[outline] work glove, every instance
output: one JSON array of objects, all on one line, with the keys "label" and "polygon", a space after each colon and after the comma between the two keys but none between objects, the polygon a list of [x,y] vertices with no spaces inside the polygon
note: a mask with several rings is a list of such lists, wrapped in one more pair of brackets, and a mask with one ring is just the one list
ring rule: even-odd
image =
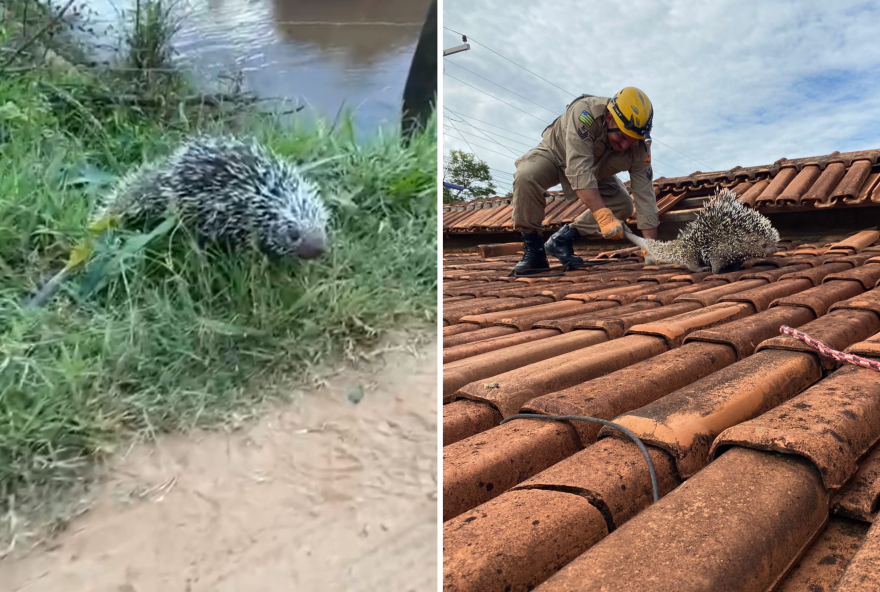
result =
[{"label": "work glove", "polygon": [[600,231],[604,238],[614,240],[622,240],[624,237],[622,222],[616,219],[610,209],[606,208],[602,208],[594,212],[594,217],[600,227]]},{"label": "work glove", "polygon": [[641,253],[644,259],[644,265],[656,265],[657,263],[654,257],[650,255],[648,251],[641,249]]}]

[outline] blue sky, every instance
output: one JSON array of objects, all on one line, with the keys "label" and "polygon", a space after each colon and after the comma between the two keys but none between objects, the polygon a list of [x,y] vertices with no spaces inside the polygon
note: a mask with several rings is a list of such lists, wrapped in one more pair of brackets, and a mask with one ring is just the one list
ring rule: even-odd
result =
[{"label": "blue sky", "polygon": [[[624,2],[524,2],[520,0],[443,0],[443,26],[468,35],[472,49],[443,59],[444,158],[454,149],[472,152],[488,163],[501,194],[510,188],[515,159],[540,141],[540,133],[578,93],[610,96],[624,86],[637,86],[647,93],[655,107],[652,154],[655,178],[773,163],[780,159],[880,148],[880,127],[874,119],[880,111],[880,7],[876,3],[839,0],[834,2],[635,0]],[[445,48],[461,44],[461,36],[444,28],[441,38]]]}]

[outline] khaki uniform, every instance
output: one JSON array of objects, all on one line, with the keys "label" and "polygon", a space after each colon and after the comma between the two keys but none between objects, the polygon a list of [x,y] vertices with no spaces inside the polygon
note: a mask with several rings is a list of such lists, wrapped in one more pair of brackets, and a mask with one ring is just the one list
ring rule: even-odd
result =
[{"label": "khaki uniform", "polygon": [[[659,215],[652,183],[653,177],[649,149],[643,140],[634,147],[622,153],[615,152],[607,142],[605,119],[609,115],[607,109],[610,98],[583,95],[569,105],[564,113],[544,130],[541,143],[515,162],[512,205],[514,229],[522,232],[541,231],[546,204],[545,191],[560,182],[566,199],[577,199],[576,190],[598,189],[605,204],[619,220],[624,221],[633,214],[633,198],[637,205],[637,228],[651,229],[659,227]],[[589,209],[572,223],[582,235],[601,237],[599,226]],[[632,199],[623,184],[615,175],[623,171],[629,171],[633,195]]]}]

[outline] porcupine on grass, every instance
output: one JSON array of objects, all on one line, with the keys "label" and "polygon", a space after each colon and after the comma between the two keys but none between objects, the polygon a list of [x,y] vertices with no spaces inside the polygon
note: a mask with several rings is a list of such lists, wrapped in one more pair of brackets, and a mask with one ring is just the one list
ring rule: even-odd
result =
[{"label": "porcupine on grass", "polygon": [[[317,186],[305,178],[291,165],[255,142],[226,137],[199,136],[183,143],[169,156],[156,162],[144,164],[124,176],[95,212],[89,229],[100,229],[110,226],[132,229],[148,229],[175,214],[182,225],[190,230],[201,245],[212,244],[230,249],[253,247],[273,259],[288,258],[312,259],[326,253],[328,212],[322,201]],[[90,247],[80,246],[66,267],[52,278],[28,304],[38,306],[52,296],[66,277],[82,264],[91,251]]]},{"label": "porcupine on grass", "polygon": [[704,209],[696,214],[696,218],[687,224],[674,241],[661,241],[634,236],[624,225],[624,233],[630,241],[647,252],[658,263],[669,263],[683,265],[693,272],[709,269],[715,274],[738,270],[746,260],[768,256],[776,249],[780,236],[768,218],[738,201],[737,194],[726,188],[717,191],[704,205]]}]

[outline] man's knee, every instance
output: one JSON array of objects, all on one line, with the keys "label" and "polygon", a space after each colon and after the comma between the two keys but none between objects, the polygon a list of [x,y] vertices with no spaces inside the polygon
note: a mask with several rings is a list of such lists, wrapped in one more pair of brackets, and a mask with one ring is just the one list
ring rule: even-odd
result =
[{"label": "man's knee", "polygon": [[[556,170],[552,163],[548,161],[543,157],[538,154],[530,152],[519,159],[514,163],[515,167],[514,180],[529,184],[532,184],[540,186],[546,184],[550,177],[556,177]],[[542,190],[548,188],[542,186]]]},{"label": "man's knee", "polygon": [[546,203],[547,191],[537,183],[527,178],[514,178],[511,203],[515,206],[526,202],[534,204],[540,204],[542,208]]},{"label": "man's knee", "polygon": [[542,224],[546,205],[547,189],[559,182],[559,173],[557,167],[549,160],[543,156],[534,152],[529,152],[515,162],[516,170],[514,176],[512,201],[514,226],[516,230],[539,230],[543,228]]},{"label": "man's knee", "polygon": [[542,207],[546,202],[547,190],[553,183],[556,172],[551,163],[539,155],[533,154],[528,154],[515,162],[516,168],[513,183],[513,201],[518,202],[525,200],[536,203],[541,203]]}]

